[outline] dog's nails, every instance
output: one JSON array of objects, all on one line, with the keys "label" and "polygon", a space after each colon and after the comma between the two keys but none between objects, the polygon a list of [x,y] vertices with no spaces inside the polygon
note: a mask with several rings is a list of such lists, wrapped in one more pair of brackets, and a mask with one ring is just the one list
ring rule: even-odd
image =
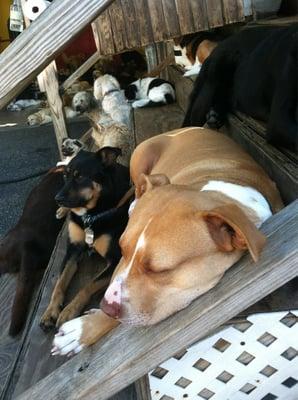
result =
[{"label": "dog's nails", "polygon": [[51,354],[54,355],[58,353],[58,349],[59,350],[57,346],[54,346],[51,350]]},{"label": "dog's nails", "polygon": [[59,330],[55,335],[55,337],[64,336],[64,332],[61,330]]},{"label": "dog's nails", "polygon": [[73,356],[74,355],[75,355],[74,351],[71,351],[71,352],[67,354],[67,358],[69,358]]}]

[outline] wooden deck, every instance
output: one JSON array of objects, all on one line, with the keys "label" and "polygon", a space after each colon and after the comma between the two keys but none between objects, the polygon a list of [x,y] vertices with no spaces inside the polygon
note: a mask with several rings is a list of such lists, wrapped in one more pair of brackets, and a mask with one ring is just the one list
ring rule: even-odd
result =
[{"label": "wooden deck", "polygon": [[[139,392],[147,389],[143,379],[133,382],[159,363],[184,347],[210,333],[209,321],[214,327],[227,322],[234,315],[237,321],[254,312],[277,310],[298,307],[298,296],[297,283],[291,282],[287,286],[279,287],[297,275],[293,262],[298,255],[294,243],[297,232],[297,201],[270,220],[264,227],[264,231],[269,235],[268,245],[259,264],[253,267],[246,256],[224,278],[218,286],[192,304],[187,310],[153,328],[141,328],[121,327],[105,338],[97,345],[71,360],[49,356],[53,335],[42,332],[38,326],[40,318],[47,305],[65,250],[65,231],[61,234],[39,290],[36,294],[26,328],[21,336],[11,340],[7,335],[14,281],[11,277],[0,277],[0,299],[1,303],[0,326],[4,327],[0,334],[0,400],[14,400],[19,396],[23,399],[40,399],[44,396],[46,384],[52,388],[46,399],[58,399],[88,398],[105,399],[123,389],[118,395],[114,395],[113,400],[136,400],[149,398]],[[170,68],[169,72],[170,78],[176,82],[178,104],[157,108],[139,109],[134,112],[134,145],[153,135],[181,126],[192,81],[181,77],[179,70]],[[295,160],[291,154],[282,153],[275,149],[273,155],[262,142],[262,126],[239,115],[230,118],[237,119],[239,126],[235,125],[234,130],[238,129],[238,140],[252,155],[257,154],[251,144],[255,139],[249,136],[250,140],[246,139],[247,131],[253,129],[257,139],[254,146],[266,155],[264,166],[271,171],[272,177],[288,176],[290,188],[285,187],[285,196],[289,195],[288,202],[292,201],[298,187],[294,172]],[[100,259],[95,256],[90,259],[86,259],[83,267],[72,284],[68,299],[72,298],[73,293],[91,276],[101,263]],[[125,343],[121,361],[117,357],[117,346],[118,342]],[[275,158],[276,150],[284,157],[288,157],[288,164]],[[87,308],[98,305],[100,294],[97,294]],[[88,134],[85,139],[90,147],[94,146]],[[188,326],[187,331],[181,330],[181,326]],[[36,389],[31,388],[40,381]],[[274,266],[271,262],[274,253]],[[27,395],[22,394],[28,389]],[[142,339],[146,335],[146,342]],[[89,388],[92,392],[89,397]]]}]

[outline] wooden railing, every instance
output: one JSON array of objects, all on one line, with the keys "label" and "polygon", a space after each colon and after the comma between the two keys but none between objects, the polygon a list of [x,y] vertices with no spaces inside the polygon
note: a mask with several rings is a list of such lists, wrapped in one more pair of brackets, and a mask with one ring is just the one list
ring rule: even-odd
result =
[{"label": "wooden railing", "polygon": [[70,41],[108,7],[114,0],[55,0],[34,23],[19,36],[0,56],[0,109],[6,105],[30,83],[61,51],[66,45]]},{"label": "wooden railing", "polygon": [[97,344],[77,355],[56,370],[19,396],[16,400],[40,400],[46,395],[47,400],[66,399],[103,400],[108,398],[155,367],[159,364],[187,346],[201,339],[225,322],[276,289],[297,276],[297,265],[298,249],[295,243],[298,236],[298,200],[268,220],[261,229],[267,235],[267,243],[258,263],[254,265],[248,255],[243,258],[228,271],[217,286],[193,302],[190,306],[155,326],[143,327],[120,326],[105,337]]}]

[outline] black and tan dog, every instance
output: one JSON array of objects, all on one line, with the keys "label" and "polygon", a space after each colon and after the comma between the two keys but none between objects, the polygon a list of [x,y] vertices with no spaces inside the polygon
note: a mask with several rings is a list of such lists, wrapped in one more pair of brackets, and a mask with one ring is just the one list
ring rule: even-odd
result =
[{"label": "black and tan dog", "polygon": [[[50,303],[41,319],[40,326],[45,330],[55,326],[59,326],[64,322],[77,316],[89,301],[92,295],[108,285],[110,276],[121,256],[118,241],[127,223],[129,205],[127,201],[121,201],[129,189],[129,170],[115,161],[121,153],[119,148],[106,147],[94,153],[81,150],[77,155],[65,168],[65,185],[57,195],[56,200],[58,204],[71,210],[68,226],[69,242],[62,272],[53,291]],[[79,292],[71,302],[61,311],[66,290],[77,269],[80,256],[88,246],[96,250],[106,260],[108,268],[99,274],[83,288]]]},{"label": "black and tan dog", "polygon": [[0,243],[0,275],[4,273],[18,273],[16,292],[13,305],[9,334],[13,336],[19,333],[23,326],[26,319],[27,311],[36,281],[40,276],[39,272],[46,268],[56,241],[56,239],[63,222],[62,220],[57,220],[55,215],[57,207],[55,200],[55,194],[63,187],[63,170],[61,167],[50,170],[37,186],[32,190],[27,199],[21,216],[18,222],[14,228],[10,230]]}]

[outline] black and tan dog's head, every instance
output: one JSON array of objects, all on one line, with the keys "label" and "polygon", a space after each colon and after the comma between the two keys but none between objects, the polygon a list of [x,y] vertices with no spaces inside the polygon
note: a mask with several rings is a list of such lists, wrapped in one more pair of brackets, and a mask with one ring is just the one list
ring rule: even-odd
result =
[{"label": "black and tan dog's head", "polygon": [[57,194],[55,198],[59,206],[67,207],[77,214],[82,215],[88,211],[96,207],[99,201],[103,207],[117,196],[117,188],[121,186],[123,180],[128,181],[128,169],[119,165],[116,161],[117,157],[121,154],[120,148],[105,147],[94,153],[82,150],[77,154],[65,168],[65,184],[61,191]]}]

